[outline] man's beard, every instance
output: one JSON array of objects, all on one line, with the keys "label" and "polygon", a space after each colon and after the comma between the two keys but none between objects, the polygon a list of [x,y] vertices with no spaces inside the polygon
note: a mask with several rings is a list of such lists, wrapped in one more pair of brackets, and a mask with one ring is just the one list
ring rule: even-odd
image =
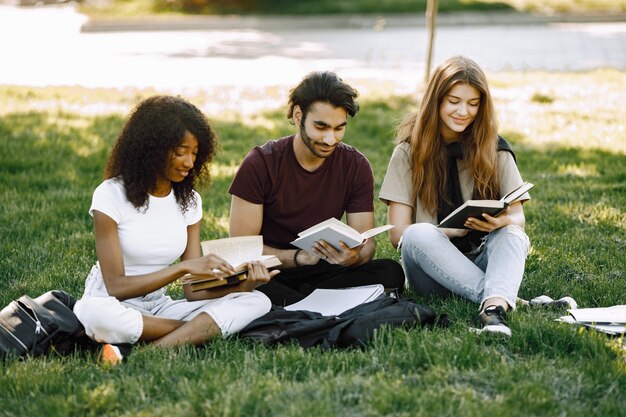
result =
[{"label": "man's beard", "polygon": [[326,154],[320,154],[315,147],[315,142],[310,138],[306,132],[305,126],[303,121],[300,126],[300,136],[302,140],[305,145],[316,157],[324,159],[327,158],[333,154],[333,151]]}]

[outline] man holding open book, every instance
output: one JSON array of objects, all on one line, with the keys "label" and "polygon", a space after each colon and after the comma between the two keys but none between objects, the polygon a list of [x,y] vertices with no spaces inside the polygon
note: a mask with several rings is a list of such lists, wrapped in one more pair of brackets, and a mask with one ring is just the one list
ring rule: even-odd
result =
[{"label": "man holding open book", "polygon": [[309,252],[291,245],[300,232],[330,218],[341,219],[345,214],[348,225],[360,233],[374,228],[374,183],[371,165],[364,155],[351,146],[342,143],[349,115],[354,116],[358,112],[357,92],[332,72],[314,72],[305,77],[290,93],[288,115],[298,129],[295,134],[253,148],[243,161],[229,190],[232,195],[230,219],[230,236],[262,235],[264,240],[264,253],[276,255],[282,263],[283,271],[270,282],[258,288],[268,296],[274,304],[289,305],[302,299],[316,288],[341,288],[379,283],[388,288],[402,289],[404,285],[404,274],[399,264],[391,259],[372,260],[376,247],[373,237],[352,248],[342,242],[335,247],[323,240],[316,242]]}]

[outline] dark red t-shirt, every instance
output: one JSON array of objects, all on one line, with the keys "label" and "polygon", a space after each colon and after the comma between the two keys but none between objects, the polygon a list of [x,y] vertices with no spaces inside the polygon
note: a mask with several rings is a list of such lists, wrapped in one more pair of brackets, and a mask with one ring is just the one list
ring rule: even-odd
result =
[{"label": "dark red t-shirt", "polygon": [[243,161],[230,187],[228,192],[254,204],[263,204],[263,221],[261,231],[265,245],[281,249],[291,248],[290,242],[294,240],[299,232],[331,217],[341,219],[345,213],[374,212],[374,181],[371,166],[366,157],[350,145],[340,143],[330,157],[316,170],[312,172],[307,171],[298,163],[293,148],[294,135],[254,147]]}]

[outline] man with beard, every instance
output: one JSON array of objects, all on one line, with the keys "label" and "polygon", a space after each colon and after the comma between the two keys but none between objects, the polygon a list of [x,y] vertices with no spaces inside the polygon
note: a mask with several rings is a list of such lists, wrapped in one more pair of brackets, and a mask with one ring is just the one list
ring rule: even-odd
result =
[{"label": "man with beard", "polygon": [[268,283],[257,288],[275,304],[283,306],[294,303],[304,298],[316,288],[343,288],[381,283],[386,289],[395,288],[402,291],[404,284],[404,274],[399,264],[391,259],[372,260],[377,246],[373,238],[352,249],[342,243],[337,249],[324,241],[317,241],[311,253],[296,248],[290,244],[300,232],[329,218],[342,219],[345,213],[347,224],[358,231],[363,232],[374,227],[374,182],[371,165],[365,156],[353,147],[342,142],[346,129],[349,116],[355,116],[359,108],[356,98],[357,92],[332,72],[313,72],[305,77],[295,88],[290,91],[287,116],[298,129],[295,134],[254,147],[243,161],[229,189],[231,195],[230,236],[262,235],[264,240],[264,254],[276,255],[282,262],[282,272]]}]

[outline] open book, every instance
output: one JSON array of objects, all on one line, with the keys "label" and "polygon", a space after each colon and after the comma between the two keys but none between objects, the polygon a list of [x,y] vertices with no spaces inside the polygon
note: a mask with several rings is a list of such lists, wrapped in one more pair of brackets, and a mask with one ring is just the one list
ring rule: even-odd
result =
[{"label": "open book", "polygon": [[626,333],[626,305],[616,305],[616,306],[596,308],[570,309],[568,311],[569,315],[560,317],[558,320],[566,323],[583,325],[611,335],[620,335]]},{"label": "open book", "polygon": [[470,217],[482,218],[482,213],[486,213],[494,217],[501,213],[512,203],[518,200],[535,185],[525,181],[524,183],[510,192],[499,200],[468,200],[439,223],[438,227],[445,228],[466,229],[464,223]]},{"label": "open book", "polygon": [[232,265],[236,273],[231,276],[225,276],[220,270],[213,270],[215,274],[211,276],[197,275],[187,275],[181,278],[182,285],[190,285],[193,292],[228,285],[235,285],[247,278],[247,264],[251,261],[259,261],[268,268],[275,267],[281,265],[280,259],[273,255],[263,255],[263,241],[262,236],[242,236],[240,237],[226,238],[201,242],[203,255],[214,254],[222,258]]},{"label": "open book", "polygon": [[299,302],[286,306],[285,309],[290,311],[303,310],[317,312],[325,316],[331,316],[338,315],[361,304],[372,301],[384,293],[384,287],[380,284],[373,284],[364,286],[339,289],[316,289],[308,296]]},{"label": "open book", "polygon": [[322,239],[338,250],[340,250],[339,241],[343,241],[348,247],[353,248],[362,244],[369,238],[395,227],[392,225],[385,225],[374,228],[362,233],[335,218],[330,218],[299,233],[298,238],[291,242],[291,244],[308,252],[313,253],[312,246],[318,241]]}]

